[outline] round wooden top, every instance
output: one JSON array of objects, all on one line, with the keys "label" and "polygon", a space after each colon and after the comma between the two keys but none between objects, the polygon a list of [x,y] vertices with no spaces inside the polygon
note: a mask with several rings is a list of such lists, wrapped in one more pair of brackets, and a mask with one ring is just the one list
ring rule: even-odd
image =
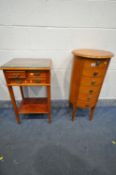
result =
[{"label": "round wooden top", "polygon": [[112,53],[108,51],[101,50],[87,49],[80,49],[78,50],[74,50],[72,51],[73,55],[83,57],[92,58],[92,59],[96,58],[100,59],[104,58],[109,59],[114,56],[113,53]]}]

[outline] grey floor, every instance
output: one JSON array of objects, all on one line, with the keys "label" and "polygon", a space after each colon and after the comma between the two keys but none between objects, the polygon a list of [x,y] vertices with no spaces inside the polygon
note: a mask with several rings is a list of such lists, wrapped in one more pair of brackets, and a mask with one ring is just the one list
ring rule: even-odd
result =
[{"label": "grey floor", "polygon": [[12,108],[0,109],[0,153],[4,156],[4,160],[0,162],[0,175],[116,175],[116,145],[112,144],[112,140],[116,140],[116,107],[110,106],[98,107],[96,108],[94,119],[91,123],[88,119],[88,111],[79,110],[76,118],[75,122],[71,122],[71,110],[67,108],[56,108],[52,109],[53,120],[51,124],[48,124],[47,120],[47,116],[43,115],[37,115],[21,116],[22,120],[22,124],[18,126],[15,122],[15,116]]}]

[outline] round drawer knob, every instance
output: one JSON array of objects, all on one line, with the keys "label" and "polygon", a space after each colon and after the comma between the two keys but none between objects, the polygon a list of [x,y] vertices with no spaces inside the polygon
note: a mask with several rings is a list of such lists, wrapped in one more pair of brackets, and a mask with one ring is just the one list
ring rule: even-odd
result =
[{"label": "round drawer knob", "polygon": [[86,104],[86,107],[89,107],[89,104]]},{"label": "round drawer knob", "polygon": [[90,101],[91,98],[89,97],[87,97],[87,101]]},{"label": "round drawer knob", "polygon": [[98,76],[99,73],[98,72],[94,72],[93,75],[94,77]]},{"label": "round drawer knob", "polygon": [[92,94],[93,92],[93,90],[89,90],[89,93]]},{"label": "round drawer knob", "polygon": [[96,81],[92,81],[91,84],[92,85],[96,85]]}]

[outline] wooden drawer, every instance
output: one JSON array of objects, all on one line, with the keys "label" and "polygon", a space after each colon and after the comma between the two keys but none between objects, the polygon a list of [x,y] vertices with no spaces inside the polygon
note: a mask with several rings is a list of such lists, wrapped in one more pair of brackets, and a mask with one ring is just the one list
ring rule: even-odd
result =
[{"label": "wooden drawer", "polygon": [[90,77],[85,77],[83,76],[81,80],[81,86],[97,86],[101,84],[103,80],[103,78],[101,77],[95,78],[97,77],[93,78],[95,77],[92,78]]},{"label": "wooden drawer", "polygon": [[47,78],[26,78],[28,79],[24,78],[11,78],[9,79],[8,80],[8,84],[12,84],[16,85],[17,83],[17,85],[24,84],[24,85],[28,84],[32,85],[30,84],[45,84],[50,83],[49,79]]},{"label": "wooden drawer", "polygon": [[27,73],[27,77],[29,78],[33,78],[40,77],[38,78],[44,77],[48,77],[49,73],[49,71],[43,71],[39,70],[37,71],[28,71]]},{"label": "wooden drawer", "polygon": [[98,77],[103,77],[106,71],[106,69],[101,69],[95,68],[97,69],[83,69],[82,75],[88,77],[95,77],[93,78]]},{"label": "wooden drawer", "polygon": [[31,70],[33,71],[29,70],[31,71],[7,71],[5,72],[7,79],[7,83],[10,85],[26,85],[26,84],[30,85],[39,84],[37,85],[42,84],[46,84],[50,83],[50,80],[49,71],[44,70],[46,71],[41,70],[43,71],[37,71]]},{"label": "wooden drawer", "polygon": [[49,83],[50,81],[49,71],[43,71],[39,70],[41,71],[28,71],[27,74],[28,79],[27,77],[29,83],[39,84],[40,82],[40,84],[43,83]]},{"label": "wooden drawer", "polygon": [[81,99],[78,99],[76,105],[78,106],[76,107],[86,108],[95,106],[96,102],[96,99],[93,99],[89,101]]},{"label": "wooden drawer", "polygon": [[87,99],[96,98],[98,96],[98,92],[88,93],[90,92],[82,92],[84,93],[79,93],[78,98],[81,99]]},{"label": "wooden drawer", "polygon": [[81,86],[79,90],[79,93],[78,98],[84,98],[82,99],[89,97],[93,97],[94,98],[98,95],[100,87],[101,86]]},{"label": "wooden drawer", "polygon": [[31,84],[41,84],[44,83],[42,84],[50,83],[49,79],[45,77],[45,78],[40,77],[38,78],[31,78],[27,79],[27,82]]},{"label": "wooden drawer", "polygon": [[84,67],[85,68],[89,69],[102,68],[106,68],[108,64],[108,61],[106,60],[85,60]]},{"label": "wooden drawer", "polygon": [[25,79],[19,78],[14,79],[16,78],[12,79],[10,79],[8,80],[8,84],[16,85],[25,84]]},{"label": "wooden drawer", "polygon": [[82,100],[87,101],[87,100],[90,101],[93,99],[96,99],[97,98],[99,94],[100,86],[81,86],[79,90],[79,93],[77,98]]},{"label": "wooden drawer", "polygon": [[24,71],[6,71],[5,73],[6,77],[11,79],[12,78],[26,78],[26,72]]}]

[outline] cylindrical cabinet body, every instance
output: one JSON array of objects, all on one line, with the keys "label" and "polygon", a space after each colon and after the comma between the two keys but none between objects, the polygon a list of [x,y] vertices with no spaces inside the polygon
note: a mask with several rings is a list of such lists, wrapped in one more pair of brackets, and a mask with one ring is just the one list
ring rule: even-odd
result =
[{"label": "cylindrical cabinet body", "polygon": [[111,57],[112,59],[113,54],[110,52],[99,50],[83,49],[79,49],[81,50],[75,50],[72,52],[74,56],[73,64],[71,81],[70,90],[70,98],[69,100],[70,102],[73,106],[72,120],[74,120],[76,112],[77,107],[82,108],[90,108],[90,121],[93,117],[93,113],[99,96],[100,92],[106,73]]}]

